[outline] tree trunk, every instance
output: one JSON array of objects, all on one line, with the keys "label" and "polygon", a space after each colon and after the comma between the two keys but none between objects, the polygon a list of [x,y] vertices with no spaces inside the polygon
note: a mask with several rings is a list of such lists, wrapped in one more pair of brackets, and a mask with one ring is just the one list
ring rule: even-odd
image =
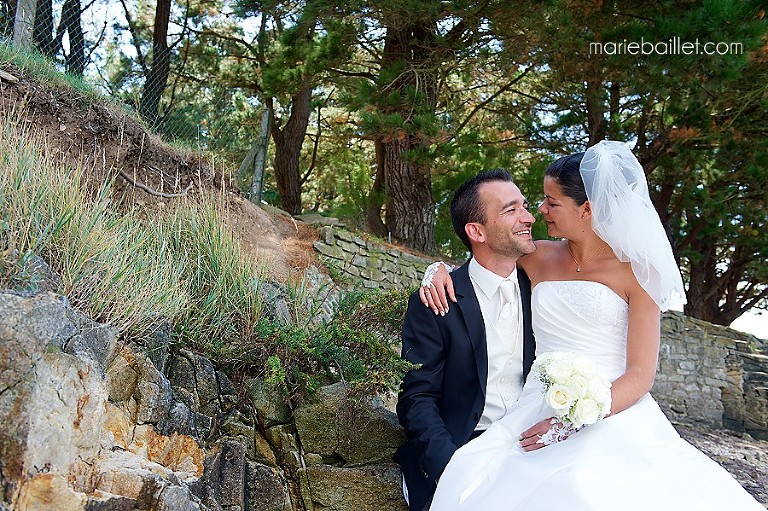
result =
[{"label": "tree trunk", "polygon": [[714,267],[715,263],[714,248],[710,247],[701,251],[701,259],[690,261],[690,276],[687,294],[687,303],[684,307],[684,313],[689,316],[713,323],[716,322],[719,309],[718,305],[719,293],[710,293],[712,287],[717,285]]},{"label": "tree trunk", "polygon": [[273,118],[271,131],[275,146],[274,170],[278,192],[281,198],[283,209],[293,215],[300,214],[302,210],[301,195],[301,177],[299,169],[299,159],[311,112],[312,85],[309,79],[305,79],[299,91],[291,97],[290,117],[282,131],[276,124]]},{"label": "tree trunk", "polygon": [[[693,317],[715,324],[727,326],[736,319],[768,296],[768,289],[754,289],[751,294],[746,295],[743,289],[746,283],[744,276],[747,270],[752,249],[741,245],[732,247],[727,266],[715,256],[715,249],[708,245],[705,238],[692,250],[705,256],[691,263],[691,272],[688,296],[690,302],[686,305],[685,313]],[[726,267],[725,271],[718,272],[718,268]]]},{"label": "tree trunk", "polygon": [[69,52],[66,57],[66,70],[71,74],[78,76],[82,76],[84,71],[85,63],[85,42],[81,22],[80,0],[66,0],[62,9],[62,24],[69,36]]},{"label": "tree trunk", "polygon": [[[53,35],[54,27],[53,17],[52,0],[37,0],[33,29],[33,42],[38,51],[49,58],[53,58],[58,51],[59,47]],[[62,15],[62,22],[64,19],[64,12]]]},{"label": "tree trunk", "polygon": [[158,0],[156,9],[153,36],[153,53],[152,64],[145,81],[142,93],[139,111],[142,118],[152,126],[157,124],[160,100],[165,89],[170,71],[170,50],[168,46],[167,39],[171,5],[171,0]]},{"label": "tree trunk", "polygon": [[7,0],[0,5],[0,36],[9,39],[13,39],[13,29],[17,6],[17,0]]},{"label": "tree trunk", "polygon": [[586,100],[587,122],[587,132],[589,136],[588,146],[590,147],[605,139],[606,133],[606,129],[605,116],[606,106],[603,94],[602,74],[596,63],[589,66],[586,82]]},{"label": "tree trunk", "polygon": [[408,159],[406,155],[416,144],[411,135],[388,139],[383,142],[386,185],[388,190],[387,213],[387,225],[393,237],[415,249],[433,253],[435,249],[434,226],[434,211],[431,190],[431,177],[429,167],[417,165],[414,161]]},{"label": "tree trunk", "polygon": [[375,146],[376,162],[376,172],[373,185],[366,201],[366,220],[367,226],[370,232],[382,238],[386,238],[388,233],[387,228],[381,218],[381,212],[386,194],[385,187],[384,160],[384,145],[381,138],[377,138],[374,142]]},{"label": "tree trunk", "polygon": [[13,44],[16,48],[29,51],[32,47],[33,37],[33,28],[35,16],[36,4],[36,0],[18,0],[15,18],[14,21]]},{"label": "tree trunk", "polygon": [[[428,149],[429,142],[415,132],[410,120],[418,112],[435,111],[437,100],[436,62],[430,62],[435,49],[432,32],[426,23],[415,23],[408,26],[399,26],[394,22],[387,30],[382,58],[381,75],[388,75],[396,69],[406,69],[397,74],[393,82],[381,86],[392,91],[393,97],[400,97],[393,107],[382,108],[385,114],[398,113],[405,121],[400,132],[381,134],[382,158],[387,196],[386,205],[386,226],[395,239],[415,249],[430,252],[435,251],[434,220],[430,168],[423,158],[417,160],[413,155]],[[421,96],[416,104],[404,98],[413,97],[408,91],[414,87]]]},{"label": "tree trunk", "polygon": [[621,123],[621,88],[619,82],[612,82],[608,90],[609,92],[609,121],[606,131],[608,139],[613,140],[622,140]]}]

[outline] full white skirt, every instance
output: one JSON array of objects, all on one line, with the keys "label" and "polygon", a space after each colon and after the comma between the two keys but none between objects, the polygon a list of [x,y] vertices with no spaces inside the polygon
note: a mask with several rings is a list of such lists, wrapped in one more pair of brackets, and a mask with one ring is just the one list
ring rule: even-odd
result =
[{"label": "full white skirt", "polygon": [[[506,416],[455,453],[440,479],[431,509],[435,511],[485,510],[524,511],[615,511],[707,510],[766,511],[722,468],[680,437],[648,393],[630,408],[581,430],[562,442],[527,453],[518,446],[519,434],[553,413],[544,403],[540,383],[532,376],[525,386],[519,401],[511,407]],[[604,284],[587,281],[550,281],[537,284],[532,293],[532,316],[539,354],[550,351],[578,352],[588,357],[612,380],[621,375],[625,369],[628,308],[626,302]]]},{"label": "full white skirt", "polygon": [[488,510],[550,511],[561,509],[572,511],[725,510],[766,511],[763,507],[746,492],[730,474],[679,436],[649,394],[631,408],[579,431],[565,441],[526,453],[517,444],[519,433],[551,414],[541,403],[538,385],[530,385],[515,410],[480,436],[457,451],[440,480],[431,511]]}]

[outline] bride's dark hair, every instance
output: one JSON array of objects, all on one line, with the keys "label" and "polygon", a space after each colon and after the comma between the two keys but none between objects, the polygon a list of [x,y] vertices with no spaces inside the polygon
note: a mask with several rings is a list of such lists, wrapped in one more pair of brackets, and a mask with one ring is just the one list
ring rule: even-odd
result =
[{"label": "bride's dark hair", "polygon": [[558,184],[566,195],[571,198],[580,206],[588,199],[580,172],[580,165],[584,155],[584,152],[573,154],[559,158],[547,168],[545,175],[554,179]]}]

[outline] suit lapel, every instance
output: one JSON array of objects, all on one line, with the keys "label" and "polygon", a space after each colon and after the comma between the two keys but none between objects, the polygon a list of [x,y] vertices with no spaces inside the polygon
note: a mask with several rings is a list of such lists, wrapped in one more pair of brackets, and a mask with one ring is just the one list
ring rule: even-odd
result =
[{"label": "suit lapel", "polygon": [[483,398],[485,398],[488,373],[488,366],[487,345],[484,322],[477,298],[469,276],[468,263],[463,265],[452,274],[458,304],[474,353],[475,363],[482,390]]},{"label": "suit lapel", "polygon": [[518,266],[518,280],[520,291],[522,305],[523,319],[523,375],[525,380],[530,370],[535,356],[535,342],[532,329],[531,302],[531,285],[530,280],[525,272]]}]

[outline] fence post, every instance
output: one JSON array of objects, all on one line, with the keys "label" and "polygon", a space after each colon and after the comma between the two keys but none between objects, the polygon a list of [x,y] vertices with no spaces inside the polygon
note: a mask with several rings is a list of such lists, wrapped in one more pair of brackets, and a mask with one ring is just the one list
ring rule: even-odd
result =
[{"label": "fence post", "polygon": [[247,192],[250,200],[259,205],[262,196],[264,176],[270,136],[270,126],[272,114],[272,109],[271,105],[265,104],[263,108],[261,117],[260,130],[257,137],[240,166],[238,170],[238,174],[240,182],[244,188],[250,178],[250,186]]},{"label": "fence post", "polygon": [[13,44],[16,48],[28,51],[31,49],[33,28],[36,10],[36,0],[18,0],[16,14],[14,23],[13,40]]},{"label": "fence post", "polygon": [[251,190],[251,197],[254,198],[256,203],[260,203],[262,195],[264,178],[270,135],[270,125],[272,114],[272,106],[270,103],[263,108],[260,129],[259,138],[256,142],[258,148],[255,156],[254,167],[254,173]]}]

